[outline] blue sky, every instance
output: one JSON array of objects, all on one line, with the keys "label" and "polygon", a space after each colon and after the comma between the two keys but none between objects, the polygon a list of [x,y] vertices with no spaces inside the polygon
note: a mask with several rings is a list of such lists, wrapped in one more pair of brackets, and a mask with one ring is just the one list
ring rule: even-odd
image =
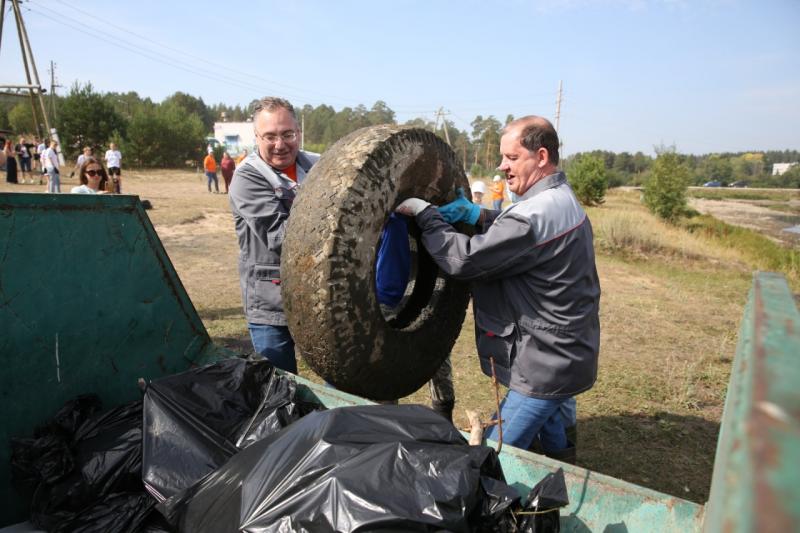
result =
[{"label": "blue sky", "polygon": [[[800,1],[679,0],[423,1],[251,1],[135,2],[31,0],[22,7],[40,76],[49,80],[49,61],[54,60],[62,94],[74,81],[90,81],[98,91],[134,91],[158,101],[178,90],[202,97],[208,103],[244,104],[266,94],[285,96],[296,105],[326,103],[337,109],[384,100],[402,121],[419,116],[432,120],[440,105],[462,130],[478,115],[493,115],[502,122],[507,115],[537,114],[553,119],[559,80],[564,86],[560,132],[566,153],[595,149],[652,153],[654,145],[675,144],[679,151],[697,153],[774,149],[800,149]],[[24,82],[15,28],[7,13],[0,52],[0,82]]]}]

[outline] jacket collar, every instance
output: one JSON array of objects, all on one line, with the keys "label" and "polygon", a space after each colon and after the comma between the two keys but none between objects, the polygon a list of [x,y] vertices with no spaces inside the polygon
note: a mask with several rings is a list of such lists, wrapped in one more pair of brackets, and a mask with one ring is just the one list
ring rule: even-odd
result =
[{"label": "jacket collar", "polygon": [[521,200],[526,200],[546,190],[557,187],[567,182],[564,172],[559,171],[559,172],[546,176],[534,184],[521,198]]},{"label": "jacket collar", "polygon": [[259,171],[267,180],[274,189],[280,188],[289,189],[293,189],[302,183],[310,169],[313,165],[313,161],[302,151],[299,152],[296,160],[297,168],[297,184],[284,173],[268,165],[260,156],[257,150],[256,150],[248,155],[245,161]]}]

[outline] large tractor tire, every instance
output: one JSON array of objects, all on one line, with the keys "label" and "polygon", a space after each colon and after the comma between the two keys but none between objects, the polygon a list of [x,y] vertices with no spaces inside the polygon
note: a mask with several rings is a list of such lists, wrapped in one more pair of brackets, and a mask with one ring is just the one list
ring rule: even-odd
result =
[{"label": "large tractor tire", "polygon": [[281,278],[284,307],[297,351],[315,372],[338,389],[375,400],[392,400],[411,394],[428,381],[450,353],[461,328],[469,300],[468,285],[443,276],[422,245],[414,222],[409,222],[412,258],[412,279],[398,310],[386,317],[378,302],[375,281],[376,256],[383,228],[397,204],[410,197],[421,197],[438,206],[454,199],[457,187],[470,188],[460,162],[450,147],[430,131],[384,125],[359,129],[336,143],[325,152],[304,181],[292,208],[282,252]]}]

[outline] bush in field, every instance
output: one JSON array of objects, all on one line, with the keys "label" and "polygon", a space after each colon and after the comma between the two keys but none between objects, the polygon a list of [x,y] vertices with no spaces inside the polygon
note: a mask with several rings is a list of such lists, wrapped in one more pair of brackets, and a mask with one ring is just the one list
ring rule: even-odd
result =
[{"label": "bush in field", "polygon": [[141,167],[165,167],[169,168],[182,167],[187,160],[200,161],[205,154],[205,128],[200,118],[194,114],[190,114],[180,106],[165,104],[148,106],[142,109],[132,118],[128,126],[126,141],[123,146],[123,152],[128,160]]},{"label": "bush in field", "polygon": [[687,207],[686,196],[689,180],[689,171],[680,161],[679,156],[673,151],[667,151],[659,154],[652,167],[649,179],[645,182],[644,191],[644,200],[649,210],[659,217],[669,222],[674,223],[683,215]]},{"label": "bush in field", "polygon": [[571,185],[577,197],[582,204],[589,206],[598,205],[603,203],[608,185],[604,160],[600,157],[595,155],[583,155],[575,162],[570,167],[568,178]]}]

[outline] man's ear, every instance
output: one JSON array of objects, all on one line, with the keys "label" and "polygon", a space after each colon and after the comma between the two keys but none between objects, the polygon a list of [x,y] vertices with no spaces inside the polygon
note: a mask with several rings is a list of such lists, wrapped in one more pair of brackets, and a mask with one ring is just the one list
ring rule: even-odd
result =
[{"label": "man's ear", "polygon": [[549,154],[548,150],[544,147],[537,148],[537,155],[539,158],[539,162],[537,166],[541,169],[549,164]]}]

